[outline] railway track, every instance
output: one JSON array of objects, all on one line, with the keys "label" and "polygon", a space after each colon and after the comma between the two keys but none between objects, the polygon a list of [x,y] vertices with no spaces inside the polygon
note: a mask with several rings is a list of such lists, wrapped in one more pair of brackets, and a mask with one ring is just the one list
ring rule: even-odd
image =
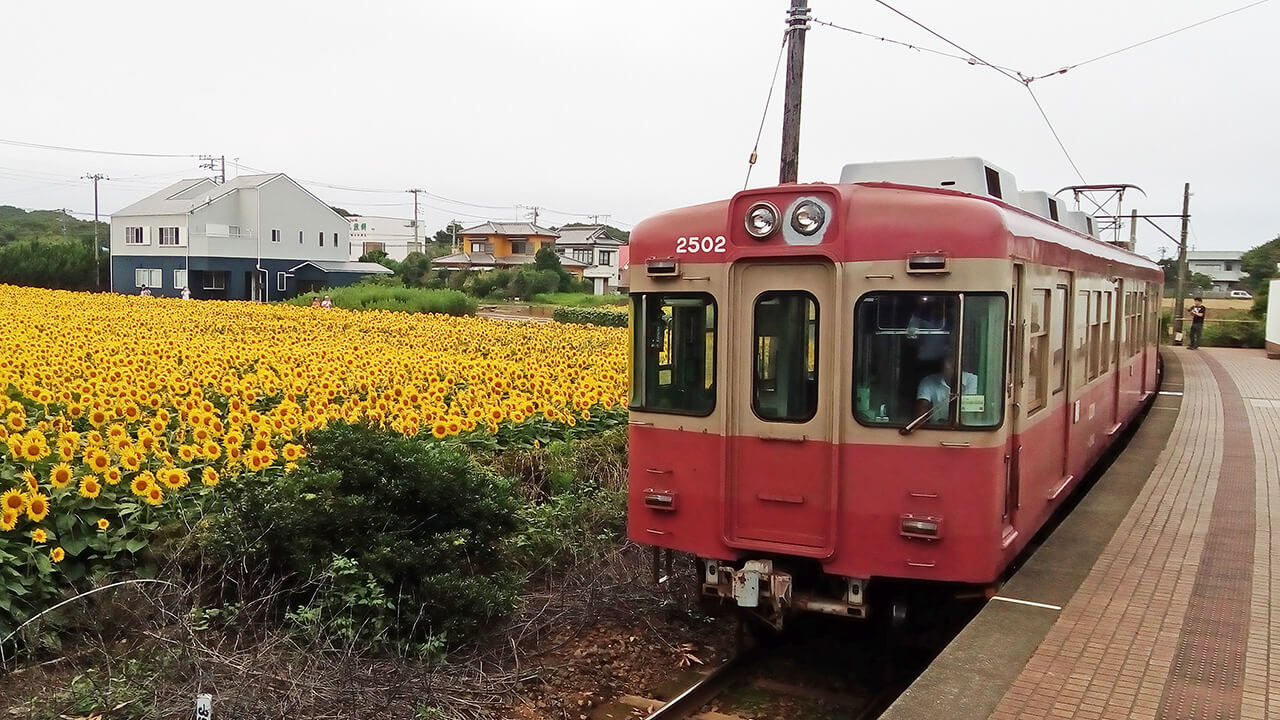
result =
[{"label": "railway track", "polygon": [[724,663],[678,691],[656,690],[658,696],[624,695],[609,709],[592,715],[593,720],[620,720],[644,717],[653,720],[736,720],[804,717],[810,720],[869,720],[878,716],[893,702],[927,664],[938,648],[931,641],[924,653],[914,648],[902,653],[891,650],[872,633],[850,631],[848,626],[819,625],[786,635],[769,647],[750,645]]}]

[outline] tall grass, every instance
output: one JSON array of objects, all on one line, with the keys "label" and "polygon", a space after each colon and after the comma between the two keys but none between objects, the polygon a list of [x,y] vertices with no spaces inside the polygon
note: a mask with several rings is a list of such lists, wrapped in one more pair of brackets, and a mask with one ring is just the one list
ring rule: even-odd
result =
[{"label": "tall grass", "polygon": [[541,293],[533,296],[532,302],[538,303],[576,307],[596,307],[610,305],[625,305],[627,301],[627,296],[622,294],[614,293],[603,295],[596,295],[589,293],[557,293]]},{"label": "tall grass", "polygon": [[329,295],[334,306],[352,310],[383,310],[416,313],[435,313],[453,315],[473,315],[478,302],[464,293],[456,290],[440,290],[360,284],[348,287],[330,289],[319,293],[307,293],[289,300],[290,305],[310,306],[314,298]]}]

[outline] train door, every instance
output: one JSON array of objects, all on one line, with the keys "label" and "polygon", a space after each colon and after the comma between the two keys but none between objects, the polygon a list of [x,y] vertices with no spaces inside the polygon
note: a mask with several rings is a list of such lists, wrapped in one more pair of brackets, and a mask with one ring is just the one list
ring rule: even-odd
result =
[{"label": "train door", "polygon": [[1063,394],[1063,405],[1055,411],[1063,416],[1063,428],[1060,447],[1053,449],[1060,452],[1059,477],[1066,479],[1070,473],[1069,451],[1072,420],[1072,405],[1071,396],[1067,389],[1071,371],[1070,357],[1072,317],[1070,313],[1070,304],[1074,296],[1071,289],[1072,276],[1070,272],[1059,271],[1051,301],[1051,331],[1053,335],[1050,352],[1051,366],[1050,374],[1054,395]]},{"label": "train door", "polygon": [[820,263],[790,264],[751,263],[735,265],[730,288],[740,301],[728,309],[732,314],[732,339],[727,358],[730,365],[729,421],[730,431],[726,461],[726,540],[733,546],[822,557],[834,551],[833,527],[837,509],[838,397],[842,396],[839,365],[842,348],[836,330],[843,314],[837,304],[835,267]]},{"label": "train door", "polygon": [[1007,542],[1013,538],[1016,511],[1019,505],[1022,410],[1021,398],[1024,393],[1026,356],[1026,312],[1023,306],[1023,292],[1025,280],[1025,266],[1015,264],[1011,294],[1012,312],[1010,316],[1010,406],[1007,415],[1010,424],[1009,443],[1006,453],[1004,500],[1002,517],[1005,527],[1004,536]]},{"label": "train door", "polygon": [[1109,427],[1108,434],[1114,433],[1120,427],[1122,414],[1121,405],[1122,396],[1121,371],[1120,362],[1124,356],[1123,349],[1127,307],[1125,302],[1126,282],[1121,279],[1116,281],[1115,294],[1107,293],[1105,297],[1114,298],[1113,302],[1109,301],[1106,312],[1109,319],[1113,319],[1111,323],[1110,361],[1114,374],[1112,385],[1112,417]]}]

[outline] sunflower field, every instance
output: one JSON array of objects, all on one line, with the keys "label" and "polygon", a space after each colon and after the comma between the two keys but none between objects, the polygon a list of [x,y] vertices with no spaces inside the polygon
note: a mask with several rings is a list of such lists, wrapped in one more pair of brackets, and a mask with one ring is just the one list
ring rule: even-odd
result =
[{"label": "sunflower field", "polygon": [[62,587],[94,574],[135,566],[134,555],[145,553],[158,527],[174,527],[231,477],[289,472],[307,461],[306,434],[339,421],[376,428],[398,437],[491,447],[532,445],[577,426],[581,431],[626,418],[626,329],[564,324],[515,324],[468,317],[316,309],[282,304],[188,301],[52,291],[0,285],[0,580],[0,639]]}]

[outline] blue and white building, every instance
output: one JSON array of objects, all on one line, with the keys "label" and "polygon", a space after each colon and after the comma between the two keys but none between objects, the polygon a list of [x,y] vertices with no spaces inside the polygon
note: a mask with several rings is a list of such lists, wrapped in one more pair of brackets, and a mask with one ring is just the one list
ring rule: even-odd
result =
[{"label": "blue and white building", "polygon": [[388,274],[392,271],[378,264],[350,262],[350,222],[283,173],[241,176],[220,184],[206,178],[182,180],[111,215],[111,280],[113,292],[137,295],[145,285],[156,296],[176,297],[187,286],[195,298],[271,301],[285,299],[310,290],[348,285],[369,274]]}]

